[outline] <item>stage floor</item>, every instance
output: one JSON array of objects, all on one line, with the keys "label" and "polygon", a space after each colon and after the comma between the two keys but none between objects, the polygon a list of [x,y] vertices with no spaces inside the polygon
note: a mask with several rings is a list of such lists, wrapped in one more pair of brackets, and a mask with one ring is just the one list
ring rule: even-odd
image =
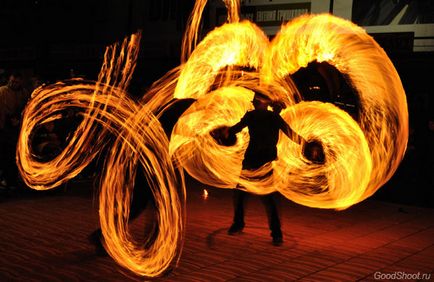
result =
[{"label": "stage floor", "polygon": [[[232,191],[210,188],[188,180],[187,224],[186,239],[179,264],[175,269],[156,281],[288,281],[296,280],[315,281],[336,281],[373,280],[381,275],[412,275],[434,273],[434,209],[413,207],[368,200],[343,211],[312,209],[295,204],[282,198],[280,202],[282,227],[284,235],[284,245],[277,247],[272,245],[264,207],[258,197],[250,196],[246,209],[246,227],[242,235],[230,236],[225,232],[232,222]],[[47,193],[25,193],[21,195],[1,196],[0,209],[0,281],[138,281],[145,280],[118,266],[110,257],[95,256],[93,247],[87,240],[88,235],[98,227],[97,201],[92,199],[92,182],[76,181],[63,188]],[[143,230],[144,223],[148,217],[146,212],[131,225],[133,230]],[[210,195],[206,201],[201,197],[205,187]]]}]

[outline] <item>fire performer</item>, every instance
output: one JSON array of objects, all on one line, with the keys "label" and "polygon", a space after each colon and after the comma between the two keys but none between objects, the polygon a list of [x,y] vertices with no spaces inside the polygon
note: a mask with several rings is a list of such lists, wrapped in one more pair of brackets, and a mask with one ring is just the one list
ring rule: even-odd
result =
[{"label": "fire performer", "polygon": [[[319,142],[314,141],[308,142],[302,137],[295,133],[279,114],[281,104],[277,103],[274,112],[267,109],[271,102],[267,96],[256,91],[253,100],[254,110],[247,112],[238,123],[230,127],[221,127],[210,133],[221,145],[233,145],[236,141],[236,134],[246,127],[249,129],[250,140],[244,156],[242,167],[243,170],[254,170],[258,169],[267,163],[277,159],[277,146],[279,135],[279,130],[281,130],[290,138],[295,142],[304,146],[304,155],[312,161],[320,163],[324,161],[324,154],[322,146]],[[279,216],[275,198],[273,194],[269,194],[260,197],[266,209],[273,245],[278,246],[283,245],[283,238]],[[239,184],[234,191],[233,197],[234,211],[233,223],[228,230],[228,235],[235,235],[241,233],[245,226],[244,219],[244,201],[248,194]]]}]

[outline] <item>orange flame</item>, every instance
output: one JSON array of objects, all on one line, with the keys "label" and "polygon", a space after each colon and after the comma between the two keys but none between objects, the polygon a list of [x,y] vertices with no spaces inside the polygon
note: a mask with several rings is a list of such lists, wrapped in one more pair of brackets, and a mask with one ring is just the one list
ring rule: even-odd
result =
[{"label": "orange flame", "polygon": [[[328,15],[301,16],[282,27],[281,32],[269,43],[262,31],[258,30],[249,22],[229,23],[212,31],[197,47],[181,71],[175,94],[177,97],[196,98],[197,102],[181,117],[174,129],[170,145],[170,151],[190,174],[203,183],[222,188],[233,188],[238,183],[252,193],[263,194],[278,191],[291,200],[310,207],[344,209],[367,198],[382,186],[393,175],[405,153],[408,136],[408,114],[404,90],[395,69],[385,53],[379,46],[364,30],[348,21]],[[247,89],[260,89],[272,98],[284,101],[288,108],[281,114],[292,128],[307,140],[318,139],[325,145],[327,164],[319,166],[309,162],[301,155],[301,148],[283,137],[278,141],[279,159],[254,172],[243,171],[240,176],[241,164],[248,141],[248,134],[245,130],[238,135],[238,143],[230,148],[217,145],[207,133],[220,125],[234,125],[249,108],[249,102],[253,93]],[[329,103],[309,102],[295,103],[299,95],[288,75],[315,60],[321,62],[326,61],[348,76],[359,97],[361,117],[358,124],[348,114]],[[246,76],[245,70],[241,76],[237,66],[253,68]],[[273,175],[258,180],[258,175]],[[219,88],[214,91],[217,80]],[[244,35],[234,37],[239,32]]]},{"label": "orange flame", "polygon": [[[42,190],[56,187],[80,173],[102,149],[110,146],[103,173],[100,196],[100,221],[108,252],[121,265],[139,275],[153,277],[161,275],[173,261],[179,259],[182,249],[185,221],[185,187],[182,168],[201,182],[220,188],[234,188],[238,182],[249,191],[260,195],[278,191],[291,200],[310,207],[344,209],[369,197],[393,175],[405,153],[408,136],[408,114],[404,90],[394,67],[382,49],[364,30],[347,21],[328,15],[302,16],[286,24],[272,41],[253,23],[239,20],[239,1],[225,0],[228,11],[228,23],[212,31],[198,44],[198,32],[206,0],[197,0],[183,41],[182,64],[155,83],[138,104],[125,95],[137,60],[140,35],[136,34],[122,44],[108,47],[97,82],[72,80],[38,88],[24,111],[22,127],[17,149],[17,163],[26,184],[35,189]],[[230,147],[220,146],[211,138],[209,132],[220,125],[233,125],[251,108],[252,90],[260,90],[274,99],[283,101],[287,107],[281,115],[294,130],[306,139],[319,139],[323,143],[327,162],[322,165],[311,163],[303,157],[300,147],[282,135],[278,144],[278,159],[253,172],[241,171],[241,163],[250,137],[246,129],[239,133],[237,143]],[[315,60],[327,62],[349,77],[361,101],[360,121],[356,122],[345,112],[329,103],[313,102],[296,103],[301,97],[289,75]],[[144,167],[158,210],[159,233],[155,241],[147,248],[132,239],[128,231],[129,206],[136,168],[139,163]],[[51,161],[41,163],[33,155],[30,144],[32,133],[38,125],[60,118],[64,109],[81,109],[83,120],[69,139],[66,148]],[[157,118],[171,106],[175,98],[193,98],[197,100],[181,117],[175,126],[169,141]],[[110,141],[109,135],[117,137]]]},{"label": "orange flame", "polygon": [[205,188],[203,191],[203,199],[205,200],[209,199],[208,198],[209,193],[208,192]]},{"label": "orange flame", "polygon": [[[17,162],[24,181],[32,188],[41,190],[55,187],[77,175],[105,146],[111,145],[103,174],[100,196],[100,220],[107,251],[119,264],[140,275],[151,277],[161,275],[174,259],[179,257],[182,248],[185,220],[185,211],[183,207],[185,200],[184,181],[182,171],[174,168],[167,150],[169,142],[161,126],[147,105],[137,104],[127,96],[125,90],[131,78],[138,52],[139,35],[134,35],[121,46],[115,45],[107,49],[103,66],[99,76],[99,80],[95,83],[78,80],[55,84],[36,90],[23,115],[23,123],[17,150]],[[133,241],[127,227],[131,195],[136,168],[139,163],[144,167],[158,210],[159,233],[152,245],[148,249],[143,248],[143,243]],[[36,126],[49,120],[65,109],[82,109],[84,118],[70,139],[68,144],[61,154],[49,162],[41,163],[32,155],[29,137]],[[108,132],[117,137],[113,142],[109,142]]]}]

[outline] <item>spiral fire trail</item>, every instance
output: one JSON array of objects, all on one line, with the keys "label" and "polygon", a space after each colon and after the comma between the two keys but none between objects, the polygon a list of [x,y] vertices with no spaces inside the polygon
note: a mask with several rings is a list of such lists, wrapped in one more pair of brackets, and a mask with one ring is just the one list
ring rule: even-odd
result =
[{"label": "spiral fire trail", "polygon": [[[41,190],[53,188],[80,173],[104,147],[111,146],[105,165],[100,190],[100,220],[107,251],[119,264],[140,275],[152,277],[160,275],[181,252],[185,217],[183,205],[185,201],[184,181],[182,171],[173,167],[167,150],[169,141],[160,124],[147,106],[136,103],[127,96],[125,90],[128,85],[137,57],[138,44],[140,37],[134,34],[129,41],[125,41],[122,46],[115,45],[107,49],[105,60],[97,83],[75,80],[42,87],[36,90],[23,115],[23,123],[17,150],[17,161],[21,173],[27,185],[35,189]],[[158,210],[159,234],[149,248],[144,249],[142,242],[135,242],[129,233],[127,223],[135,172],[139,164],[143,167]],[[81,110],[83,119],[73,134],[64,150],[52,160],[41,163],[31,152],[30,137],[36,126],[61,117],[61,112],[68,109]]]},{"label": "spiral fire trail", "polygon": [[[182,63],[155,83],[139,102],[134,102],[126,93],[137,60],[140,38],[139,34],[132,35],[120,45],[116,44],[107,48],[98,81],[73,80],[40,87],[34,93],[23,114],[23,121],[17,149],[17,163],[26,184],[34,189],[41,190],[54,188],[77,175],[104,149],[108,152],[102,176],[100,191],[100,222],[108,252],[119,264],[141,276],[153,277],[161,275],[173,261],[179,259],[182,249],[185,221],[185,189],[183,169],[201,182],[220,188],[235,188],[239,182],[247,191],[259,194],[265,194],[278,191],[291,200],[310,207],[344,209],[367,198],[388,181],[397,168],[405,152],[408,136],[408,114],[404,90],[394,67],[382,49],[364,30],[350,22],[328,15],[302,16],[284,25],[281,31],[272,41],[253,23],[239,20],[239,1],[225,0],[228,11],[228,22],[212,31],[199,42],[199,26],[207,0],[197,0],[183,40]],[[249,141],[249,134],[247,128],[237,134],[237,143],[232,146],[219,146],[209,134],[216,127],[235,124],[252,106],[253,91],[260,91],[274,100],[283,102],[287,108],[280,113],[292,129],[307,140],[319,139],[324,146],[326,161],[323,165],[311,162],[303,156],[301,147],[282,134],[278,144],[278,160],[269,163],[255,171],[241,171],[242,160]],[[360,101],[359,120],[355,120],[344,111],[329,103],[300,101],[302,97],[290,76],[312,61],[327,62],[347,76]],[[158,209],[158,236],[147,248],[143,247],[143,242],[135,242],[128,230],[128,217],[134,178],[138,164],[143,167]],[[34,155],[31,145],[32,135],[37,127],[44,123],[62,118],[62,113],[69,109],[80,110],[83,120],[71,134],[64,150],[50,161],[42,162]],[[191,98],[196,100],[177,122],[169,140],[158,119],[170,108],[175,99]]]}]

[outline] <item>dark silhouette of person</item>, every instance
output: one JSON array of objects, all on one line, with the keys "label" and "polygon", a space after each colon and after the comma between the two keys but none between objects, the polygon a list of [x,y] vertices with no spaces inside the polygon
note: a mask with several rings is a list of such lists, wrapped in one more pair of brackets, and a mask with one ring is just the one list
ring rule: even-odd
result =
[{"label": "dark silhouette of person", "polygon": [[24,80],[22,74],[16,71],[15,71],[10,74],[7,85],[0,87],[0,169],[3,173],[4,180],[6,181],[6,189],[15,190],[18,185],[18,169],[15,162],[15,153],[20,129],[21,117],[22,112],[29,97],[30,93],[24,86]]},{"label": "dark silhouette of person", "polygon": [[[248,127],[250,140],[243,159],[242,166],[242,170],[255,170],[267,163],[277,159],[277,145],[279,137],[279,131],[281,130],[290,138],[295,142],[299,144],[305,143],[304,139],[292,130],[279,114],[284,106],[283,104],[274,102],[274,111],[269,111],[268,107],[271,103],[270,99],[263,94],[256,92],[253,99],[254,110],[247,112],[238,123],[228,128],[219,128],[210,134],[222,145],[233,145],[236,141],[235,134],[241,131],[243,128]],[[260,197],[266,209],[273,245],[280,246],[283,242],[283,238],[279,216],[274,195],[273,193],[266,195]],[[244,219],[244,203],[248,193],[241,189],[238,185],[233,194],[234,216],[233,223],[228,230],[228,235],[233,235],[241,233],[245,226]]]}]

